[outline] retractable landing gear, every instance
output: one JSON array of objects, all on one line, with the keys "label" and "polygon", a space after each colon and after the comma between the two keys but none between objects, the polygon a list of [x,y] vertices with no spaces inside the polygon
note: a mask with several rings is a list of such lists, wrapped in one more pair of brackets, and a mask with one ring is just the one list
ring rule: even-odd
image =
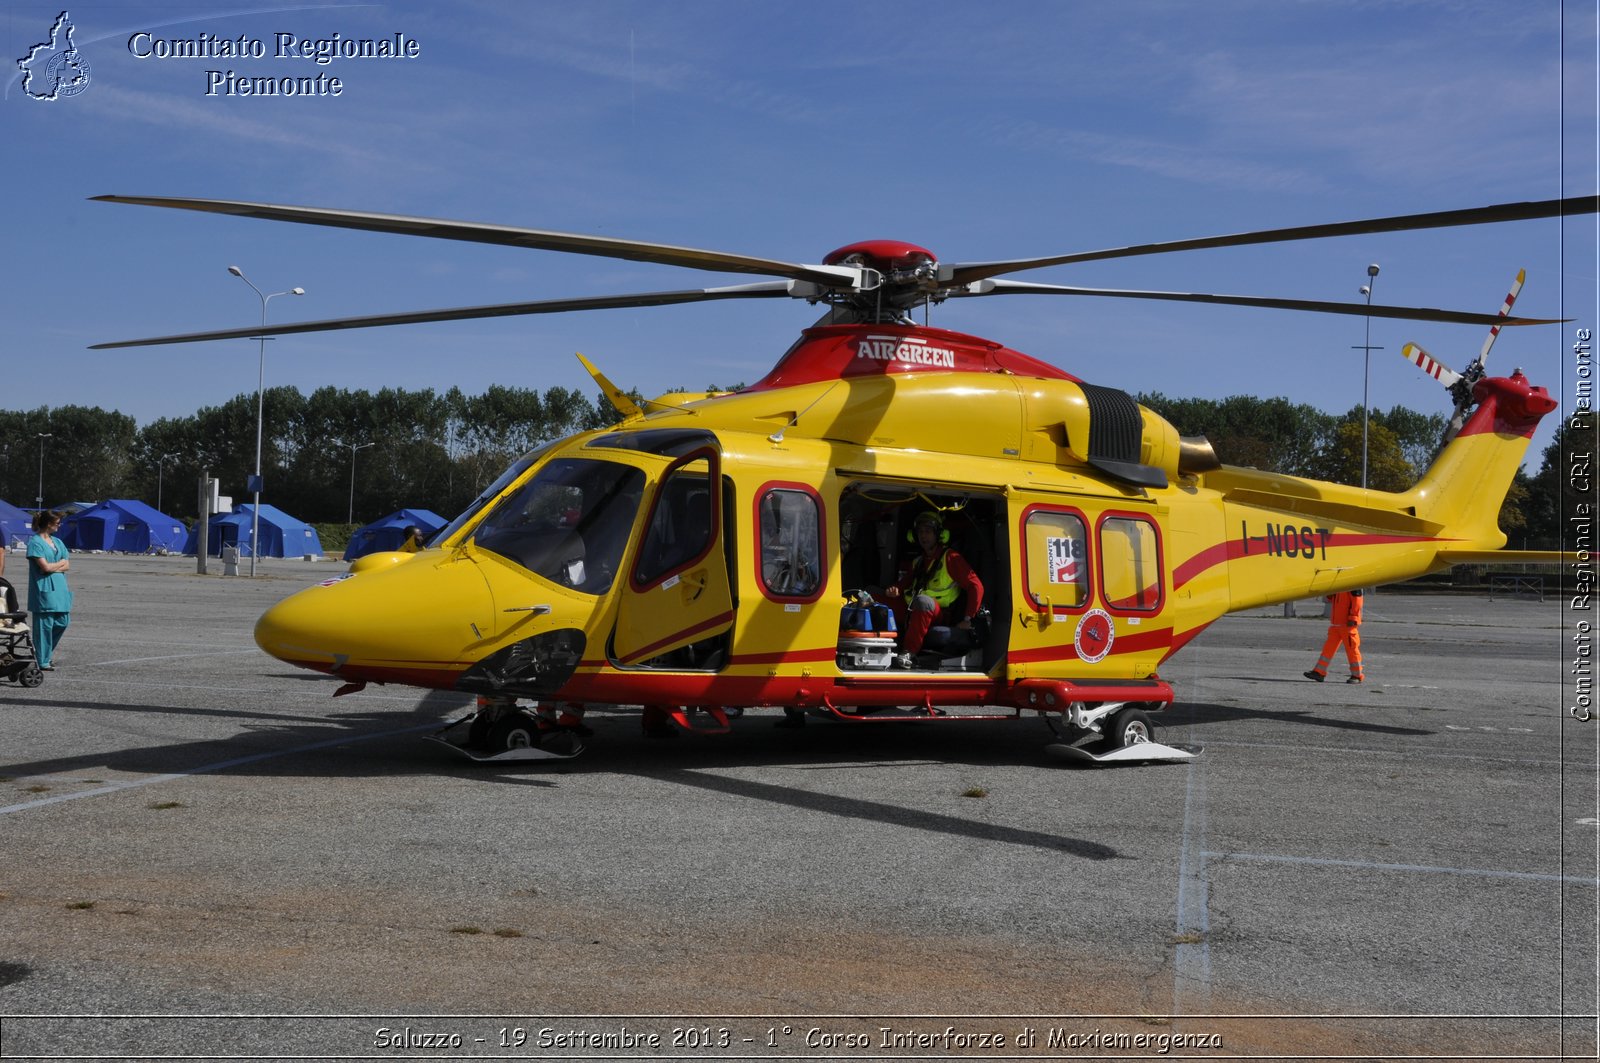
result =
[{"label": "retractable landing gear", "polygon": [[[574,758],[584,751],[582,737],[592,732],[582,721],[583,707],[567,705],[559,707],[538,705],[520,709],[512,697],[479,697],[476,713],[453,721],[425,738],[473,761],[497,763],[538,760],[566,760]],[[449,735],[466,724],[464,735]]]},{"label": "retractable landing gear", "polygon": [[1201,750],[1167,745],[1153,741],[1154,725],[1142,703],[1113,702],[1097,703],[1072,702],[1062,714],[1043,714],[1046,723],[1061,741],[1046,746],[1046,752],[1059,759],[1076,764],[1097,764],[1175,762],[1193,759]]}]

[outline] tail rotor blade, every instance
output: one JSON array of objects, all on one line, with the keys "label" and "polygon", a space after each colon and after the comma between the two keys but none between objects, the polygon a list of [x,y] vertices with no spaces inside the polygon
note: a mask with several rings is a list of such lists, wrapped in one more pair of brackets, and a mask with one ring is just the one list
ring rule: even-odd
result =
[{"label": "tail rotor blade", "polygon": [[[1507,317],[1514,304],[1526,277],[1526,269],[1520,269],[1499,313],[1499,317],[1503,318]],[[1501,327],[1498,323],[1491,327],[1478,357],[1476,364],[1481,371],[1485,365],[1488,355],[1498,336]]]},{"label": "tail rotor blade", "polygon": [[1412,343],[1408,343],[1403,346],[1402,356],[1420,368],[1423,372],[1437,380],[1448,389],[1462,378],[1460,374],[1440,363],[1419,346]]}]

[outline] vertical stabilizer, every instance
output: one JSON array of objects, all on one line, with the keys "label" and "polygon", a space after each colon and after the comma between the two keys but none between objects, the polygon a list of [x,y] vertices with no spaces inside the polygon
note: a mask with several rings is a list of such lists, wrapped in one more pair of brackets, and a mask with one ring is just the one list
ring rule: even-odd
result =
[{"label": "vertical stabilizer", "polygon": [[1418,517],[1444,525],[1443,536],[1477,548],[1498,549],[1506,540],[1497,523],[1500,507],[1539,421],[1558,405],[1542,387],[1530,386],[1520,370],[1508,377],[1484,377],[1473,384],[1473,398],[1477,405],[1457,435],[1445,447],[1418,483],[1400,498]]}]

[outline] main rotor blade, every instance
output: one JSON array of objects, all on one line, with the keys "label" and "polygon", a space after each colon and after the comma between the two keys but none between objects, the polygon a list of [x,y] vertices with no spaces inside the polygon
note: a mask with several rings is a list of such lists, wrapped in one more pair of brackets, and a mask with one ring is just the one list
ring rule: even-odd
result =
[{"label": "main rotor blade", "polygon": [[1156,243],[1030,259],[981,263],[956,263],[941,269],[940,281],[958,285],[1024,270],[1080,262],[1182,251],[1363,234],[1494,223],[1600,212],[1600,194],[1550,200],[1503,204],[1474,208],[1356,221],[1296,227]]},{"label": "main rotor blade", "polygon": [[775,276],[808,281],[829,288],[852,288],[860,274],[852,268],[800,264],[737,254],[615,238],[467,222],[330,209],[208,199],[104,195],[90,198],[96,201],[153,206],[352,229],[556,251],[672,265],[705,270]]},{"label": "main rotor blade", "polygon": [[1497,315],[1426,308],[1417,308],[1307,300],[1213,294],[1089,288],[995,280],[977,286],[979,290],[953,293],[958,296],[1029,294],[1093,296],[1205,303],[1318,312],[1338,314],[1453,323],[1516,326],[1558,323],[1561,319],[1545,319],[1502,317]]},{"label": "main rotor blade", "polygon": [[88,348],[95,350],[296,334],[406,324],[591,310],[679,304],[724,299],[789,296],[789,283],[782,280],[728,287],[525,302],[302,322],[275,326],[242,328],[95,344]]}]

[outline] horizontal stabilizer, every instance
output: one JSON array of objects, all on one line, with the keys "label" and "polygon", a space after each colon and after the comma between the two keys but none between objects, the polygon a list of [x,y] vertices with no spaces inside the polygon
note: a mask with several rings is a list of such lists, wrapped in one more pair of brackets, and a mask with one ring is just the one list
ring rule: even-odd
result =
[{"label": "horizontal stabilizer", "polygon": [[1577,562],[1577,555],[1571,552],[1532,550],[1500,550],[1442,549],[1435,554],[1439,561],[1451,564],[1482,564],[1505,563],[1528,564],[1568,564]]}]

